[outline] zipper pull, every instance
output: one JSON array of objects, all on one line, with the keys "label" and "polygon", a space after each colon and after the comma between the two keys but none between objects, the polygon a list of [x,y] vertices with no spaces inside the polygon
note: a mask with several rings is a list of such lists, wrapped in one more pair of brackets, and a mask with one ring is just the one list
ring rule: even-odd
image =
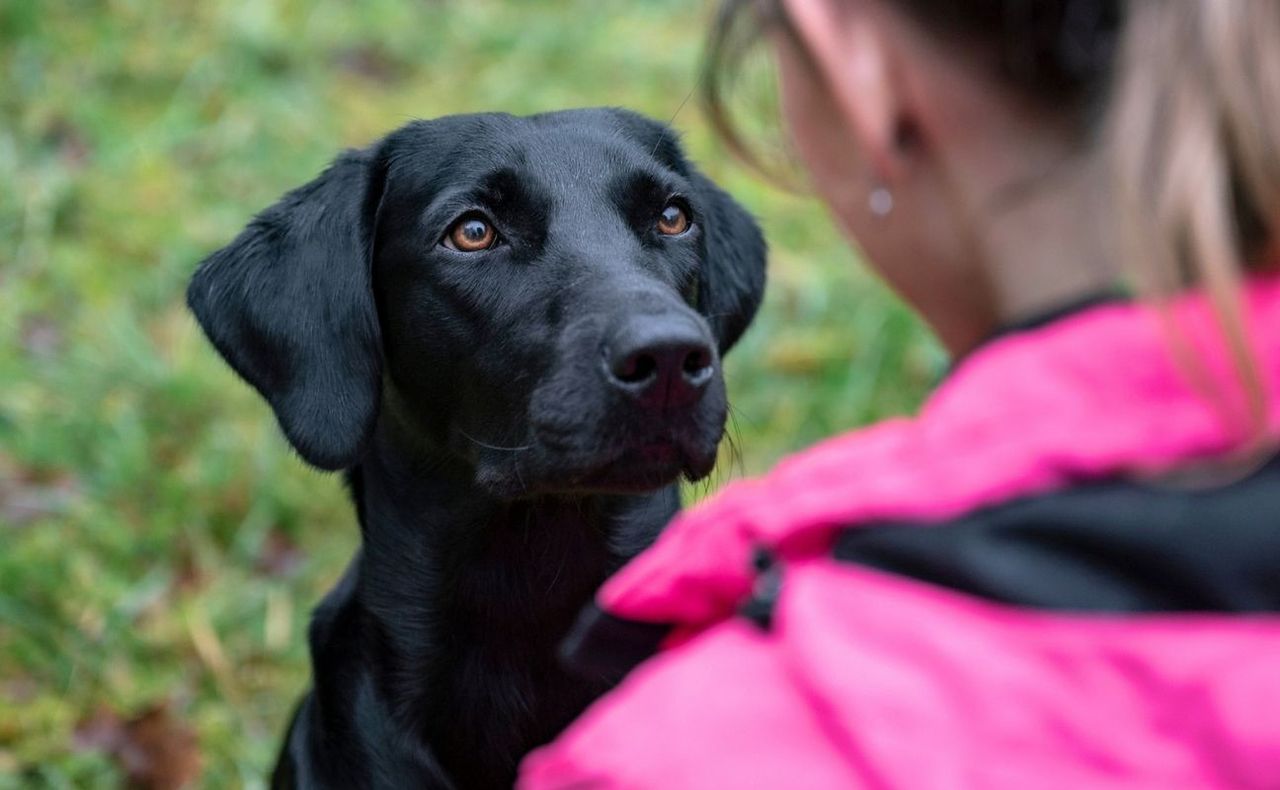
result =
[{"label": "zipper pull", "polygon": [[776,562],[776,557],[765,547],[757,546],[753,554],[752,565],[756,574],[751,594],[739,609],[739,614],[766,631],[771,628],[774,609],[781,591],[782,579],[781,565]]}]

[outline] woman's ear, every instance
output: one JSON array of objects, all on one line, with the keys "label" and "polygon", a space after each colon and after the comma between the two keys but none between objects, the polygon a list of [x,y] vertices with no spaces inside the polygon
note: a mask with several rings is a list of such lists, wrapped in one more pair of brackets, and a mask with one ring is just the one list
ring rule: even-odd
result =
[{"label": "woman's ear", "polygon": [[376,218],[383,182],[371,151],[348,151],[312,182],[291,192],[256,217],[230,244],[209,256],[198,268],[187,291],[188,303],[204,331],[229,365],[269,402],[288,440],[307,462],[324,469],[342,469],[357,462],[376,420],[380,401],[382,360],[380,331],[371,284],[371,259]]},{"label": "woman's ear", "polygon": [[878,178],[893,179],[899,166],[896,149],[902,97],[895,79],[891,50],[882,19],[863,3],[849,3],[836,0],[782,0],[789,25],[804,58],[813,71],[813,75],[826,90],[848,129],[856,138],[856,143]]}]

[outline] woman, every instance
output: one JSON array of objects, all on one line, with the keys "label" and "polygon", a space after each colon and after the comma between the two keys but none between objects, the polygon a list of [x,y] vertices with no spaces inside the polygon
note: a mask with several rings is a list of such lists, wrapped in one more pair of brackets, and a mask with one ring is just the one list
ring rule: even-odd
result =
[{"label": "woman", "polygon": [[757,21],[776,52],[786,123],[815,188],[872,267],[919,311],[958,362],[919,415],[832,439],[686,513],[653,547],[608,583],[569,648],[570,658],[597,671],[657,652],[553,744],[525,761],[524,787],[910,787],[915,788],[1276,787],[1280,774],[1280,355],[1280,3],[1266,0],[760,0],[728,3],[713,34],[708,89],[714,116],[728,129],[717,86],[742,46],[742,25]]}]

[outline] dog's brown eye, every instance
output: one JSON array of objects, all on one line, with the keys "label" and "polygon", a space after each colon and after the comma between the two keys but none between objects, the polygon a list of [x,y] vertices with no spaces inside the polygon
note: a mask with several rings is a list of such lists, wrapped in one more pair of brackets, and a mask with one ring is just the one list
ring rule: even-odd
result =
[{"label": "dog's brown eye", "polygon": [[473,216],[462,219],[453,225],[446,235],[443,243],[448,248],[465,252],[477,252],[491,248],[497,240],[497,235],[492,225],[480,217]]},{"label": "dog's brown eye", "polygon": [[657,224],[658,231],[665,235],[679,235],[687,231],[691,223],[687,213],[678,203],[669,203],[661,212]]}]

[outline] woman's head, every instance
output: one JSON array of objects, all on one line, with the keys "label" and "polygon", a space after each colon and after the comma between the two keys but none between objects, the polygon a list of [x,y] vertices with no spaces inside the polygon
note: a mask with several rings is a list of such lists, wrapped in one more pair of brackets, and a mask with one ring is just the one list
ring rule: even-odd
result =
[{"label": "woman's head", "polygon": [[1096,290],[1131,284],[1145,295],[1162,296],[1196,282],[1210,291],[1246,382],[1256,386],[1234,297],[1242,267],[1274,259],[1280,206],[1280,8],[1273,0],[731,0],[724,4],[709,46],[704,98],[719,129],[737,143],[725,104],[725,84],[749,38],[767,38],[775,50],[789,135],[813,185],[876,270],[923,314],[953,351],[964,351],[998,323]]}]

